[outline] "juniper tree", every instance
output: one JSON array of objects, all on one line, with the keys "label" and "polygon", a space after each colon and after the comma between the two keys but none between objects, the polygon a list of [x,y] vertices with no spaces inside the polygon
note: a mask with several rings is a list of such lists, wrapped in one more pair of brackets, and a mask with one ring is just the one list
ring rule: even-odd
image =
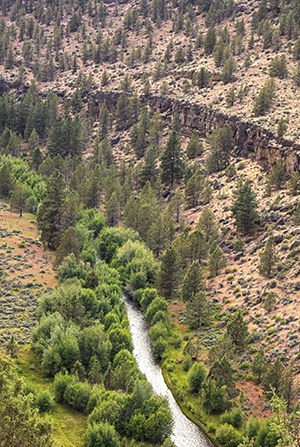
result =
[{"label": "juniper tree", "polygon": [[255,221],[258,217],[257,208],[257,204],[255,195],[252,190],[252,186],[249,180],[241,183],[235,192],[235,200],[232,207],[232,211],[235,221],[238,230],[245,234],[249,233],[253,230]]}]

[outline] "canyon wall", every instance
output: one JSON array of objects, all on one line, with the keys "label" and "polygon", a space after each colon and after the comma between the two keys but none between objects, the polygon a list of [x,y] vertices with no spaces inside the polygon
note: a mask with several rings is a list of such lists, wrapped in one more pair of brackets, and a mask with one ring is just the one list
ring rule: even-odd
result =
[{"label": "canyon wall", "polygon": [[[300,144],[294,143],[293,141],[278,137],[273,133],[258,125],[243,121],[239,117],[232,115],[227,115],[215,109],[199,104],[194,104],[187,102],[166,97],[150,95],[140,97],[142,104],[147,104],[164,114],[165,116],[178,115],[180,119],[184,133],[189,133],[193,130],[197,130],[202,137],[207,137],[214,128],[229,125],[232,129],[234,133],[234,155],[254,159],[259,163],[267,170],[271,167],[278,158],[282,158],[285,163],[287,171],[290,173],[300,169]],[[115,107],[120,96],[120,92],[97,92],[95,95],[95,100],[100,103],[106,100],[108,107]]]}]

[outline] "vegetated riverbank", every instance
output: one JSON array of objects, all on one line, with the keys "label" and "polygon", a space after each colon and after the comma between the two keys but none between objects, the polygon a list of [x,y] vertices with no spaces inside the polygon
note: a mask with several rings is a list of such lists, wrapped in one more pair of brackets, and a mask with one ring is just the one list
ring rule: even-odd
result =
[{"label": "vegetated riverbank", "polygon": [[156,362],[151,349],[151,341],[148,332],[147,324],[141,310],[129,298],[125,298],[125,303],[132,337],[134,345],[133,353],[140,369],[145,375],[148,381],[157,393],[167,397],[170,406],[174,423],[171,437],[177,447],[212,447],[211,442],[204,436],[202,428],[190,417],[184,413],[176,401],[171,389],[165,379],[160,365]]},{"label": "vegetated riverbank", "polygon": [[162,373],[166,384],[172,393],[173,396],[180,408],[184,415],[191,421],[196,425],[198,426],[208,439],[212,442],[214,446],[218,447],[222,447],[221,445],[216,438],[208,429],[205,424],[204,424],[191,413],[182,402],[176,394],[175,390],[168,372],[166,368],[167,367],[162,366]]}]

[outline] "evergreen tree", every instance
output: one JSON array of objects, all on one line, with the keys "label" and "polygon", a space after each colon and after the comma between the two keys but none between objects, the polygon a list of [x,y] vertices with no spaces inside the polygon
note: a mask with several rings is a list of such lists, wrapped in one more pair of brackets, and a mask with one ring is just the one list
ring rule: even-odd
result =
[{"label": "evergreen tree", "polygon": [[264,249],[261,253],[260,255],[260,259],[259,270],[260,274],[268,278],[271,277],[272,272],[276,263],[275,244],[274,239],[275,238],[271,237],[267,240],[267,242]]},{"label": "evergreen tree", "polygon": [[144,162],[141,168],[139,175],[139,181],[141,186],[144,187],[144,185],[149,181],[153,187],[158,177],[158,171],[156,157],[156,151],[154,147],[150,147],[146,153],[144,158]]},{"label": "evergreen tree", "polygon": [[70,227],[62,234],[59,245],[57,249],[55,261],[55,266],[58,266],[63,262],[64,258],[72,253],[76,256],[78,256],[80,252],[80,243],[78,237],[77,231],[74,227]]},{"label": "evergreen tree", "polygon": [[239,350],[243,350],[245,347],[246,341],[248,334],[248,330],[246,322],[244,320],[240,308],[231,318],[228,322],[227,325],[227,332],[230,336],[233,342]]},{"label": "evergreen tree", "polygon": [[268,80],[264,85],[256,97],[254,101],[254,107],[253,111],[255,116],[259,116],[264,115],[269,111],[273,103],[275,92],[276,87],[274,81],[272,80]]},{"label": "evergreen tree", "polygon": [[14,186],[14,179],[9,167],[7,164],[3,164],[0,168],[0,196],[3,198],[8,198]]},{"label": "evergreen tree", "polygon": [[272,167],[270,175],[269,182],[270,185],[275,187],[277,190],[281,189],[287,177],[287,174],[285,164],[283,160],[282,159],[278,159],[274,165]]},{"label": "evergreen tree", "polygon": [[201,291],[192,296],[192,297],[187,303],[186,309],[186,313],[187,321],[191,329],[197,330],[202,326],[207,326],[210,321],[210,309],[208,301],[206,295],[204,291]]},{"label": "evergreen tree", "polygon": [[194,296],[204,288],[203,279],[203,275],[201,266],[198,261],[194,261],[188,270],[184,278],[182,288],[182,297],[185,302],[192,300]]},{"label": "evergreen tree", "polygon": [[257,204],[255,195],[252,190],[252,186],[249,181],[245,181],[240,184],[235,193],[236,198],[234,203],[232,207],[232,212],[235,219],[236,225],[239,231],[246,234],[250,233],[253,230],[255,221],[258,217],[257,210]]},{"label": "evergreen tree", "polygon": [[205,40],[204,47],[206,55],[212,54],[216,44],[216,31],[214,27],[210,27],[208,30]]},{"label": "evergreen tree", "polygon": [[167,143],[166,147],[162,156],[161,164],[162,174],[162,181],[168,185],[172,186],[177,183],[183,178],[184,170],[184,164],[181,147],[179,135],[175,130],[172,130]]},{"label": "evergreen tree", "polygon": [[39,209],[37,220],[39,229],[41,232],[42,239],[50,249],[56,249],[59,245],[61,234],[61,219],[63,210],[65,195],[65,183],[63,177],[57,170],[49,179],[45,196]]},{"label": "evergreen tree", "polygon": [[226,265],[226,259],[224,254],[222,250],[218,245],[214,244],[213,245],[209,259],[209,270],[211,277],[218,276],[220,272]]},{"label": "evergreen tree", "polygon": [[273,390],[278,394],[280,394],[281,389],[283,380],[284,368],[280,357],[278,356],[277,356],[274,362],[270,365],[269,366],[263,376],[263,380],[262,381],[264,388],[267,392],[271,392]]},{"label": "evergreen tree", "polygon": [[230,159],[230,154],[233,149],[233,133],[231,127],[226,126],[224,127],[215,129],[212,133],[209,140],[210,146],[210,151],[209,155],[207,159],[207,167],[210,172],[216,172],[220,171],[224,169],[229,165]]},{"label": "evergreen tree", "polygon": [[218,229],[217,225],[213,211],[209,208],[204,208],[199,218],[199,220],[197,226],[198,229],[203,231],[204,232],[206,236],[206,240],[211,243],[217,239],[218,237]]},{"label": "evergreen tree", "polygon": [[161,259],[161,264],[159,276],[159,287],[162,294],[165,298],[169,300],[177,295],[180,287],[181,277],[181,260],[177,250],[173,245],[166,250]]},{"label": "evergreen tree", "polygon": [[11,209],[16,210],[19,212],[20,217],[22,217],[23,213],[23,212],[26,208],[26,203],[29,196],[29,194],[28,190],[25,185],[21,183],[17,183],[14,188],[10,200]]},{"label": "evergreen tree", "polygon": [[267,366],[267,362],[263,348],[260,348],[259,350],[254,357],[252,365],[252,370],[255,375],[256,375],[258,383],[260,383],[262,377],[266,370]]},{"label": "evergreen tree", "polygon": [[203,145],[198,136],[197,132],[193,132],[188,144],[187,149],[187,156],[189,159],[193,159],[203,154]]},{"label": "evergreen tree", "polygon": [[235,382],[233,377],[234,373],[233,367],[231,363],[228,359],[226,353],[222,358],[215,361],[211,368],[209,372],[209,376],[208,377],[215,380],[219,387],[226,386],[229,396],[233,396],[235,392]]}]

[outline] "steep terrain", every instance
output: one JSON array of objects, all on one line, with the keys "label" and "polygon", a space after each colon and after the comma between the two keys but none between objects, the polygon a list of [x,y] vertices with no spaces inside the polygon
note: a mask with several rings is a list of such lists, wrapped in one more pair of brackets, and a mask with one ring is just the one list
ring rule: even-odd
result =
[{"label": "steep terrain", "polygon": [[[92,439],[94,427],[108,421],[115,445],[157,445],[170,447],[171,422],[166,403],[148,393],[145,381],[143,394],[137,382],[143,381],[133,358],[128,323],[121,297],[124,292],[145,312],[154,355],[161,364],[167,382],[184,411],[218,442],[226,447],[298,447],[296,430],[300,391],[300,199],[300,0],[284,1],[277,0],[135,1],[0,1],[0,198],[1,276],[0,343],[9,350],[15,341],[28,343],[33,326],[34,369],[27,368],[32,354],[25,349],[21,366],[35,388],[46,385],[57,401],[55,411],[63,410],[62,403],[89,416],[88,432]],[[76,433],[74,444],[84,432],[87,418],[79,416],[80,434]],[[65,416],[56,422],[63,443]],[[56,285],[60,285],[39,303],[40,296]],[[31,213],[37,214],[38,233]]]}]

